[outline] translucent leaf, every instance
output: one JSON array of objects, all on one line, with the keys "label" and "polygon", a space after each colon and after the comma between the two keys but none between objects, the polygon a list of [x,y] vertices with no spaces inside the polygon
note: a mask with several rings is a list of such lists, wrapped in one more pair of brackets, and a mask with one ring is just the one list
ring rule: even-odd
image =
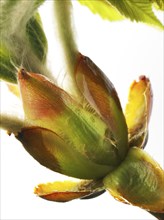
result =
[{"label": "translucent leaf", "polygon": [[141,76],[138,82],[134,81],[131,86],[130,88],[128,100],[128,104],[126,106],[125,114],[127,125],[128,125],[129,143],[131,147],[136,146],[142,148],[145,146],[148,133],[148,126],[150,118],[152,107],[152,92],[151,85],[149,79],[144,76]]},{"label": "translucent leaf", "polygon": [[150,25],[155,26],[161,29],[164,29],[164,27],[162,24],[155,15],[152,9],[152,4],[150,1],[150,0],[113,0],[106,0],[109,2],[115,7],[117,8],[119,12],[127,18],[128,18],[132,21],[143,22]]},{"label": "translucent leaf", "polygon": [[116,8],[111,5],[107,0],[103,0],[99,1],[95,0],[90,1],[82,0],[78,0],[81,4],[88,7],[94,14],[98,14],[99,15],[104,19],[110,20],[111,21],[115,21],[122,20],[123,18],[123,17]]},{"label": "translucent leaf", "polygon": [[156,9],[161,10],[163,11],[164,9],[164,1],[162,0],[151,0],[151,2],[153,2]]},{"label": "translucent leaf", "polygon": [[16,76],[17,71],[11,60],[9,50],[8,52],[7,48],[3,47],[2,43],[0,46],[0,79],[11,83],[17,83],[17,74]]},{"label": "translucent leaf", "polygon": [[80,55],[76,69],[75,76],[77,86],[83,96],[89,104],[90,108],[94,110],[104,121],[108,125],[108,129],[106,132],[106,136],[111,142],[117,151],[119,156],[122,160],[126,155],[128,149],[127,136],[128,138],[127,132],[127,128],[125,120],[120,103],[117,93],[113,85],[110,81],[100,69],[87,57]]},{"label": "translucent leaf", "polygon": [[10,35],[14,34],[14,33],[18,32],[18,34],[21,34],[21,31],[25,26],[27,22],[33,15],[33,14],[36,10],[45,0],[35,0],[31,1],[17,0],[7,0],[3,1],[0,1],[0,11],[1,9],[0,18],[0,26],[1,38],[10,37]]},{"label": "translucent leaf", "polygon": [[26,27],[26,35],[29,40],[31,46],[33,50],[37,56],[39,60],[44,62],[47,54],[47,42],[46,37],[43,31],[41,22],[40,17],[38,13],[37,13],[27,22]]},{"label": "translucent leaf", "polygon": [[142,208],[152,212],[157,212],[161,213],[164,212],[164,171],[156,161],[152,158],[144,151],[141,149],[135,147],[130,149],[126,158],[118,168],[104,178],[104,185],[114,197],[122,202],[128,203]]},{"label": "translucent leaf", "polygon": [[[35,126],[40,126],[51,130],[56,133],[64,139],[73,146],[77,151],[90,160],[97,164],[108,165],[109,170],[111,170],[121,162],[121,158],[119,154],[117,149],[110,138],[111,134],[108,127],[104,121],[95,113],[91,112],[76,101],[71,96],[48,80],[47,78],[38,74],[30,73],[23,70],[19,71],[18,76],[21,94],[23,100],[23,104],[27,123],[29,123]],[[127,134],[126,132],[125,140],[127,140]]]},{"label": "translucent leaf", "polygon": [[16,97],[21,98],[20,95],[20,93],[19,88],[17,84],[13,84],[7,83],[7,86],[10,92],[14,94]]},{"label": "translucent leaf", "polygon": [[[6,72],[5,70],[4,61],[1,70],[2,68],[1,75],[1,79],[6,81],[11,82],[11,74],[14,79],[15,71],[15,67],[19,68],[21,66],[30,70],[48,75],[48,72],[44,64],[47,52],[47,43],[45,35],[43,31],[40,19],[38,14],[35,14],[35,12],[40,5],[45,1],[43,0],[36,0],[32,1],[16,0],[11,1],[7,0],[5,1],[0,1],[1,12],[0,17],[1,47],[3,51],[4,46],[7,52],[4,58],[6,63],[9,68]],[[1,60],[3,61],[3,56]],[[14,82],[16,83],[16,79]]]},{"label": "translucent leaf", "polygon": [[59,202],[67,202],[73,200],[73,199],[82,198],[86,196],[88,196],[93,193],[98,193],[101,188],[97,186],[94,185],[96,185],[96,181],[88,181],[84,180],[86,181],[80,181],[76,182],[70,181],[56,182],[44,184],[40,184],[36,187],[34,192],[40,197],[47,200]]},{"label": "translucent leaf", "polygon": [[103,177],[109,172],[110,168],[107,166],[99,165],[94,163],[77,151],[72,144],[67,142],[67,140],[62,139],[60,136],[49,130],[38,127],[32,128],[24,128],[16,137],[23,145],[27,151],[35,159],[42,165],[56,172],[69,176],[82,179],[98,179]]}]

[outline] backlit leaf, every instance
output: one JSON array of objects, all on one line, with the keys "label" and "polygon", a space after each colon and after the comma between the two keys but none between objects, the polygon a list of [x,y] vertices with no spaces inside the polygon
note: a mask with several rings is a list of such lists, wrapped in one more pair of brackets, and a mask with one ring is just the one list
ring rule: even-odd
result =
[{"label": "backlit leaf", "polygon": [[[63,90],[54,84],[45,77],[39,74],[31,73],[27,72],[23,69],[19,71],[18,76],[21,94],[27,123],[28,123],[34,126],[38,126],[49,129],[56,133],[64,139],[73,146],[77,151],[90,160],[97,164],[103,165],[107,165],[110,171],[117,165],[121,162],[121,158],[118,152],[117,146],[115,146],[110,138],[111,137],[111,133],[106,123],[95,112],[91,112],[87,109],[80,103],[80,104],[75,100],[67,93]],[[121,132],[126,132],[125,140],[127,140],[127,130]],[[118,114],[115,111],[114,114]],[[123,118],[122,111],[121,113]]]},{"label": "backlit leaf", "polygon": [[11,83],[17,83],[17,74],[16,76],[17,71],[14,65],[10,56],[10,54],[8,50],[6,50],[8,49],[2,46],[4,45],[0,44],[0,79]]},{"label": "backlit leaf", "polygon": [[31,1],[17,0],[7,0],[3,1],[0,1],[0,7],[1,11],[0,16],[0,27],[1,37],[11,37],[9,36],[19,31],[19,34],[21,34],[21,29],[25,26],[27,22],[33,15],[33,14],[35,11],[45,0],[35,0]]},{"label": "backlit leaf", "polygon": [[37,13],[27,22],[26,27],[26,35],[30,43],[31,47],[35,53],[39,60],[44,62],[47,54],[47,42],[46,37],[43,30],[39,14]]},{"label": "backlit leaf", "polygon": [[138,206],[149,211],[154,212],[164,213],[164,171],[156,161],[151,157],[143,150],[135,147],[130,149],[126,158],[119,167],[104,178],[104,185],[115,198],[122,201],[133,205]]},{"label": "backlit leaf", "polygon": [[97,193],[100,191],[101,191],[101,187],[96,186],[96,181],[90,181],[85,180],[83,181],[77,181],[79,182],[71,181],[56,182],[44,184],[39,184],[35,189],[34,193],[38,195],[40,197],[47,200],[59,202],[67,202],[73,200],[73,199],[82,198],[86,196],[89,196],[90,194]]},{"label": "backlit leaf", "polygon": [[94,14],[98,14],[99,15],[104,19],[110,20],[111,21],[115,21],[122,20],[123,18],[123,17],[116,8],[111,5],[107,0],[91,0],[93,1],[87,0],[89,1],[83,0],[78,0],[81,4],[88,7]]},{"label": "backlit leaf", "polygon": [[151,0],[149,1],[153,2],[156,9],[161,10],[163,11],[164,9],[164,1],[162,0]]},{"label": "backlit leaf", "polygon": [[[7,0],[3,1],[0,1],[0,24],[1,42],[0,49],[3,50],[4,46],[7,53],[3,54],[4,58],[2,57],[3,64],[1,67],[0,78],[4,80],[9,82],[14,81],[15,84],[17,81],[10,78],[14,78],[15,72],[15,67],[19,68],[21,66],[30,70],[43,74],[48,75],[48,71],[44,65],[45,60],[47,52],[47,43],[46,39],[41,23],[39,16],[36,12],[37,8],[46,0],[35,0],[31,1],[17,0]],[[9,67],[7,70],[7,65]]]},{"label": "backlit leaf", "polygon": [[102,118],[109,128],[106,132],[106,138],[110,140],[113,145],[121,158],[125,157],[128,149],[127,136],[128,138],[127,132],[127,128],[125,120],[120,103],[117,93],[113,85],[109,79],[105,75],[89,58],[79,54],[79,59],[77,65],[75,75],[77,86],[83,96],[89,104],[91,109],[92,107],[96,113]]},{"label": "backlit leaf", "polygon": [[63,139],[58,135],[51,131],[50,130],[38,127],[32,128],[25,128],[21,130],[16,137],[23,145],[29,154],[35,159],[42,165],[56,172],[69,176],[82,179],[97,179],[101,178],[109,173],[110,167],[103,165],[96,164],[91,161],[76,150],[72,144]]},{"label": "backlit leaf", "polygon": [[145,146],[148,133],[148,126],[150,118],[152,107],[152,103],[153,99],[151,85],[149,79],[144,76],[141,76],[138,82],[134,81],[130,88],[128,100],[128,103],[126,107],[125,114],[127,125],[128,125],[129,143],[131,147],[136,146],[142,148]]},{"label": "backlit leaf", "polygon": [[113,0],[106,0],[109,2],[118,9],[119,12],[127,18],[128,18],[132,21],[143,22],[150,25],[155,26],[161,29],[164,29],[164,27],[162,24],[155,15],[152,9],[152,4],[150,1],[150,0]]}]

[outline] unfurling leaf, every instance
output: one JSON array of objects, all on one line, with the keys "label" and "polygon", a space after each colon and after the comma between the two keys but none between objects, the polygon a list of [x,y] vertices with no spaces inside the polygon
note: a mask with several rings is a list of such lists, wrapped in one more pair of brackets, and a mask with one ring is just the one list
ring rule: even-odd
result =
[{"label": "unfurling leaf", "polygon": [[132,21],[143,22],[149,25],[155,26],[161,29],[164,29],[164,27],[162,24],[155,15],[152,9],[152,4],[150,1],[150,0],[113,0],[106,0],[108,1],[119,10],[120,13],[131,20]]},{"label": "unfurling leaf", "polygon": [[78,152],[72,144],[63,139],[53,132],[49,130],[37,127],[35,128],[26,128],[21,131],[16,138],[22,143],[25,148],[39,163],[48,168],[56,172],[69,176],[82,179],[98,179],[104,176],[110,171],[110,167],[108,166],[96,164]]},{"label": "unfurling leaf", "polygon": [[11,83],[17,83],[17,74],[16,76],[17,71],[13,63],[12,64],[12,59],[11,59],[9,51],[4,47],[3,47],[1,43],[0,48],[0,79],[5,80],[3,81],[7,81]]},{"label": "unfurling leaf", "polygon": [[0,16],[0,26],[1,40],[4,38],[10,38],[10,36],[16,33],[21,34],[21,33],[29,19],[33,16],[34,13],[37,9],[45,0],[34,0],[30,1],[20,0],[4,0],[0,1],[0,7],[1,11]]},{"label": "unfurling leaf", "polygon": [[[38,74],[29,73],[21,69],[18,74],[18,78],[20,87],[26,119],[27,123],[32,126],[38,126],[52,131],[62,138],[69,147],[70,149],[74,148],[78,152],[85,158],[94,164],[102,166],[105,173],[110,171],[121,162],[123,156],[121,149],[119,153],[118,152],[117,146],[114,145],[111,139],[111,133],[107,124],[102,120],[98,114],[91,112],[87,109],[82,104],[75,100],[67,93],[48,80],[47,78]],[[127,140],[127,127],[125,127],[126,130],[124,131],[126,135],[123,139]],[[120,113],[121,117],[123,117],[122,113],[119,109]],[[117,110],[117,105],[115,105],[115,110]],[[116,122],[114,126],[117,126]],[[127,145],[123,147],[127,148]],[[123,122],[125,123],[125,118]],[[101,175],[97,173],[96,175]],[[122,152],[126,152],[125,150]]]},{"label": "unfurling leaf", "polygon": [[1,53],[0,74],[0,79],[13,83],[17,83],[15,71],[16,69],[15,67],[20,68],[18,67],[22,66],[35,72],[43,73],[49,75],[44,64],[47,52],[47,43],[46,39],[41,23],[39,15],[35,12],[40,5],[45,1],[43,0],[36,0],[30,1],[18,0],[9,1],[11,0],[6,0],[4,1],[0,1],[0,8],[1,12],[0,17],[0,24],[1,42],[0,47]]},{"label": "unfurling leaf", "polygon": [[118,168],[104,178],[104,185],[114,197],[118,200],[124,201],[125,203],[129,203],[133,205],[138,206],[149,211],[163,213],[164,211],[164,172],[158,163],[153,160],[146,152],[141,149],[135,147],[130,149],[126,158]]},{"label": "unfurling leaf", "polygon": [[102,191],[102,187],[96,185],[100,185],[98,181],[91,181],[83,180],[85,181],[80,181],[76,182],[70,181],[56,182],[44,184],[39,184],[35,189],[34,193],[38,195],[40,197],[47,200],[59,202],[67,202],[73,200],[73,199],[82,198],[86,196],[89,196],[90,194],[97,193],[100,191]]},{"label": "unfurling leaf", "polygon": [[130,88],[127,107],[126,105],[125,115],[128,128],[129,140],[130,147],[136,146],[142,148],[145,146],[147,138],[148,132],[148,126],[152,108],[152,96],[153,98],[151,86],[149,79],[144,76],[141,76],[138,82],[134,81]]},{"label": "unfurling leaf", "polygon": [[114,7],[106,0],[102,0],[98,1],[96,0],[92,1],[88,0],[89,1],[83,0],[78,0],[81,4],[88,7],[94,14],[98,14],[99,15],[104,19],[106,19],[112,21],[118,21],[124,19],[124,18],[115,7]]},{"label": "unfurling leaf", "polygon": [[[18,77],[26,119],[30,126],[40,126],[42,128],[22,130],[18,138],[23,144],[29,153],[43,165],[58,172],[61,172],[65,174],[79,178],[99,178],[111,171],[117,164],[121,162],[120,158],[117,153],[117,149],[111,143],[110,139],[106,138],[106,130],[108,129],[105,123],[99,118],[84,109],[70,96],[64,91],[42,76],[38,74],[28,73],[23,70],[20,70]],[[61,162],[63,165],[63,169],[56,167],[56,156],[61,168]],[[35,152],[36,148],[35,149],[36,144],[34,140],[38,134],[38,141],[37,146],[38,152]],[[55,152],[50,155],[45,156],[47,152],[52,152],[52,150]],[[62,157],[58,156],[55,149],[59,152]],[[64,153],[68,150],[69,156]],[[49,141],[43,141],[46,137]],[[50,157],[52,161],[47,159]],[[49,130],[44,131],[44,128]],[[41,154],[43,150],[45,153]]]},{"label": "unfurling leaf", "polygon": [[157,27],[161,29],[164,29],[164,27],[160,21],[155,15],[152,9],[153,4],[151,3],[156,2],[154,3],[158,8],[159,9],[163,10],[164,6],[163,0],[112,0],[99,0],[101,1],[93,0],[94,1],[86,0],[79,0],[79,2],[83,5],[87,6],[94,14],[98,14],[103,18],[112,21],[120,20],[126,18],[130,19],[132,21],[143,22],[149,25],[151,25]]},{"label": "unfurling leaf", "polygon": [[164,9],[164,1],[162,0],[151,0],[149,1],[153,2],[156,9],[161,10],[163,11]]},{"label": "unfurling leaf", "polygon": [[38,13],[37,13],[27,22],[26,27],[26,35],[30,43],[31,47],[40,61],[44,62],[47,54],[47,42],[45,34],[44,34],[41,22],[40,17]]},{"label": "unfurling leaf", "polygon": [[105,75],[89,58],[79,54],[79,58],[75,74],[75,79],[78,87],[82,95],[86,100],[86,101],[95,112],[102,118],[109,128],[107,132],[108,136],[107,137],[111,142],[116,149],[118,153],[119,157],[123,159],[126,155],[128,148],[127,132],[127,128],[125,120],[117,93],[113,85],[110,81]]}]

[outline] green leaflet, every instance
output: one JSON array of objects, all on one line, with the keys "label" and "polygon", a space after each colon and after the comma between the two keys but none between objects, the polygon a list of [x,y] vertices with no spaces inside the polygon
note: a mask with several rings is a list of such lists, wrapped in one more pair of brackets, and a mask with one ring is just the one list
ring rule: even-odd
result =
[{"label": "green leaflet", "polygon": [[121,159],[122,159],[126,156],[128,149],[127,131],[127,127],[123,113],[121,107],[117,93],[113,85],[110,81],[100,69],[87,57],[80,55],[77,64],[75,75],[76,82],[79,90],[89,104],[105,122],[109,129],[106,130],[105,135],[107,139],[105,140],[109,140]]},{"label": "green leaflet", "polygon": [[16,138],[21,142],[29,154],[35,159],[42,165],[56,172],[69,176],[82,179],[99,179],[103,177],[108,174],[111,170],[109,166],[97,164],[90,160],[79,152],[70,144],[66,143],[64,139],[63,139],[55,133],[49,130],[38,127],[32,128],[23,128]]},{"label": "green leaflet", "polygon": [[103,18],[112,21],[122,20],[124,17],[128,18],[132,21],[143,22],[149,25],[151,25],[157,27],[164,30],[164,26],[162,24],[155,15],[152,9],[153,2],[154,3],[155,3],[157,7],[157,8],[162,10],[164,9],[164,5],[163,0],[112,0],[100,0],[102,1],[96,0],[90,1],[82,0],[78,0],[81,4],[87,6],[94,14],[98,14]]},{"label": "green leaflet", "polygon": [[120,1],[114,0],[106,0],[109,2],[118,9],[121,14],[128,18],[132,21],[143,22],[149,25],[155,26],[161,29],[164,29],[164,27],[160,21],[157,18],[154,13],[152,9],[152,2],[151,4],[150,0],[118,0]]},{"label": "green leaflet", "polygon": [[151,0],[151,2],[153,2],[156,9],[164,11],[164,1],[162,0]]},{"label": "green leaflet", "polygon": [[3,48],[1,44],[0,47],[0,79],[13,83],[17,83],[16,70],[16,69],[12,63],[12,61],[11,61],[9,52],[4,46]]},{"label": "green leaflet", "polygon": [[123,17],[116,8],[111,5],[107,0],[103,0],[99,1],[100,0],[89,1],[83,0],[79,0],[79,2],[83,5],[88,7],[94,14],[98,14],[99,15],[104,19],[110,20],[111,21],[115,21],[122,20],[123,18]]},{"label": "green leaflet", "polygon": [[1,38],[5,37],[9,37],[12,34],[16,33],[17,31],[20,32],[30,18],[31,16],[32,18],[33,14],[35,11],[45,0],[35,0],[31,1],[17,0],[7,0],[3,1],[0,1],[0,11],[1,9],[0,18],[0,26]]},{"label": "green leaflet", "polygon": [[26,36],[27,36],[29,41],[32,48],[39,60],[44,62],[46,57],[47,51],[47,42],[46,37],[42,28],[42,26],[39,14],[37,13],[27,22],[26,29]]},{"label": "green leaflet", "polygon": [[164,212],[164,187],[163,183],[164,179],[164,171],[156,161],[152,158],[144,151],[138,148],[134,147],[129,150],[129,151],[127,156],[120,166],[104,178],[104,185],[109,191],[116,199],[121,201],[127,203],[127,202],[133,205],[138,206],[149,211],[153,212],[157,212],[161,213]]},{"label": "green leaflet", "polygon": [[[113,142],[111,142],[109,129],[103,121],[97,116],[79,106],[75,100],[73,99],[66,93],[58,87],[53,84],[44,77],[34,73],[28,73],[22,70],[21,70],[18,75],[19,82],[21,95],[23,100],[23,105],[27,121],[33,124],[50,130],[54,132],[60,136],[67,143],[67,147],[70,145],[77,151],[82,155],[97,164],[108,165],[109,169],[111,170],[120,163],[122,159],[118,154],[118,150],[113,144]],[[122,152],[119,152],[121,155],[122,157]]]},{"label": "green leaflet", "polygon": [[0,79],[10,82],[15,83],[17,83],[16,74],[16,68],[14,67],[20,68],[18,67],[23,66],[25,68],[29,69],[34,72],[37,72],[46,74],[46,71],[43,71],[43,65],[45,61],[47,52],[47,42],[46,37],[41,26],[41,22],[40,17],[38,13],[37,13],[27,22],[26,29],[24,27],[24,32],[22,31],[19,36],[19,33],[15,33],[9,36],[11,37],[4,39],[2,39],[0,47]]},{"label": "green leaflet", "polygon": [[[46,0],[35,0],[31,1],[17,0],[9,1],[11,0],[6,0],[4,1],[0,1],[0,8],[1,12],[0,17],[0,23],[1,43],[0,48],[1,52],[0,75],[0,79],[11,82],[16,83],[15,67],[19,68],[21,66],[31,71],[36,72],[47,75],[49,74],[44,64],[47,52],[47,43],[46,38],[44,32],[42,28],[41,21],[39,15],[34,11]],[[5,52],[3,51],[6,47]]]}]

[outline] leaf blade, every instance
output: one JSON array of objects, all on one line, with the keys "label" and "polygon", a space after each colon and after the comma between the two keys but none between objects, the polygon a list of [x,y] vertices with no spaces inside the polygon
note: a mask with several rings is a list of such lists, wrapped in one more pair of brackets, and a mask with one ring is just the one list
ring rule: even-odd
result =
[{"label": "leaf blade", "polygon": [[10,52],[6,49],[8,48],[3,47],[2,43],[0,46],[0,79],[6,81],[10,83],[12,83],[16,84],[17,82],[17,73],[16,75],[17,70],[16,69],[12,63],[12,61],[10,57]]},{"label": "leaf blade", "polygon": [[[45,61],[47,52],[47,42],[46,37],[42,28],[41,21],[37,12],[36,13],[37,8],[46,0],[36,0],[32,1],[16,0],[11,1],[7,0],[5,1],[0,1],[0,7],[1,11],[0,16],[1,48],[5,47],[8,52],[8,63],[10,67],[11,65],[10,63],[12,59],[13,66],[19,68],[20,66],[26,68],[35,72],[38,72],[42,74],[47,75],[51,78],[54,78],[50,74],[45,65]],[[2,75],[3,79],[10,82],[11,80],[6,73],[6,78]],[[11,73],[14,77],[15,72],[15,68],[12,68]],[[4,76],[5,72],[3,66],[2,65],[3,74]]]},{"label": "leaf blade", "polygon": [[28,20],[32,17],[34,13],[41,4],[44,3],[45,0],[35,0],[31,1],[17,0],[9,1],[11,0],[7,0],[3,1],[0,1],[1,14],[0,15],[0,27],[1,37],[8,37],[13,34],[17,32],[21,33],[21,31],[20,29],[25,26]]},{"label": "leaf blade", "polygon": [[163,213],[164,211],[164,188],[163,184],[164,178],[164,171],[156,161],[143,150],[136,147],[134,147],[129,150],[127,157],[119,167],[111,173],[105,177],[103,182],[105,186],[114,197],[122,202],[134,205],[145,209],[149,211]]},{"label": "leaf blade", "polygon": [[130,88],[128,100],[125,111],[125,116],[128,128],[129,141],[130,147],[136,146],[142,148],[145,146],[148,133],[148,126],[151,114],[152,109],[153,97],[151,85],[150,80],[144,76],[140,76],[139,80],[138,82],[134,81],[131,86]]},{"label": "leaf blade", "polygon": [[128,136],[127,131],[127,127],[118,96],[116,90],[111,82],[106,76],[89,58],[84,56],[80,54],[75,73],[76,82],[78,88],[85,100],[89,105],[99,116],[99,117],[103,119],[106,124],[108,128],[105,135],[106,139],[110,140],[113,147],[117,152],[118,156],[123,159],[126,155],[128,150],[128,142],[127,138]]},{"label": "leaf blade", "polygon": [[114,7],[106,0],[96,1],[98,0],[93,1],[79,0],[77,0],[81,3],[80,4],[85,6],[89,8],[92,12],[92,13],[97,14],[101,17],[101,18],[106,19],[110,21],[118,21],[123,19],[123,17],[115,7]]},{"label": "leaf blade", "polygon": [[164,11],[164,1],[162,0],[151,0],[151,2],[153,2],[156,9]]},{"label": "leaf blade", "polygon": [[164,28],[163,24],[161,23],[155,15],[152,9],[152,3],[148,0],[118,0],[120,1],[114,0],[106,0],[108,1],[119,10],[119,12],[127,18],[128,18],[132,21],[141,22],[147,23],[146,24],[154,26],[159,28],[163,30]]},{"label": "leaf blade", "polygon": [[110,170],[110,166],[100,165],[95,163],[90,160],[77,151],[72,144],[63,139],[58,135],[51,131],[40,127],[31,127],[27,128],[23,128],[16,137],[23,145],[24,147],[30,155],[42,165],[56,172],[69,176],[82,179],[99,179],[105,176]]},{"label": "leaf blade", "polygon": [[57,181],[52,183],[40,184],[35,188],[34,193],[38,195],[40,197],[47,200],[58,202],[66,202],[70,201],[74,199],[82,198],[86,196],[89,196],[90,194],[97,193],[102,190],[102,187],[96,186],[95,187],[97,181],[83,180],[85,181],[77,181],[79,182],[71,181],[65,181],[61,182]]},{"label": "leaf blade", "polygon": [[46,57],[47,53],[48,46],[46,37],[44,32],[42,26],[39,14],[37,13],[31,18],[30,18],[26,25],[26,35],[33,50],[38,58],[41,62],[45,62]]},{"label": "leaf blade", "polygon": [[[44,128],[49,129],[66,139],[68,143],[72,143],[76,150],[82,154],[90,160],[97,164],[108,165],[112,169],[121,162],[120,157],[117,152],[117,148],[113,144],[110,139],[108,134],[110,133],[108,127],[104,121],[96,114],[96,115],[86,109],[63,90],[58,87],[50,81],[45,77],[38,74],[26,72],[25,70],[19,70],[18,77],[23,104],[26,120],[34,126],[40,126]],[[127,130],[125,130],[125,140],[127,140]]]}]

